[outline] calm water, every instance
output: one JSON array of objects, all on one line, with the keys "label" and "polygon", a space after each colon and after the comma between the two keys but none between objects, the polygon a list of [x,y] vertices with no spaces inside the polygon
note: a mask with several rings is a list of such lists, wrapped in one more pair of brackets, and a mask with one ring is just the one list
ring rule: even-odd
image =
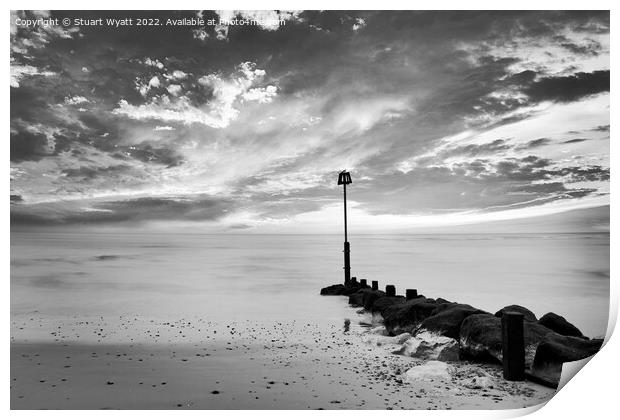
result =
[{"label": "calm water", "polygon": [[[37,311],[44,316],[99,316],[136,315],[161,318],[169,316],[198,316],[216,320],[339,320],[350,313],[342,299],[319,297],[319,288],[342,281],[342,238],[335,235],[224,235],[141,233],[13,232],[11,236],[11,310],[14,317]],[[395,284],[400,293],[407,287],[416,288],[423,295],[468,303],[490,312],[514,303],[528,307],[540,317],[549,310],[563,315],[590,336],[604,336],[607,324],[609,299],[609,234],[539,234],[469,235],[365,235],[351,237],[353,276],[379,281],[381,287],[388,283]]]}]

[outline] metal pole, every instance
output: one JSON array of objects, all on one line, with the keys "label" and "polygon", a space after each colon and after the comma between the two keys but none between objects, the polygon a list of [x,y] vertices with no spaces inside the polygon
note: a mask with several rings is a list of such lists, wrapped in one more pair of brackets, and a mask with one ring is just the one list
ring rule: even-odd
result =
[{"label": "metal pole", "polygon": [[347,215],[346,196],[346,184],[343,185],[344,189],[344,226],[345,242],[348,242],[347,231]]},{"label": "metal pole", "polygon": [[347,217],[346,194],[346,183],[343,184],[344,190],[344,232],[345,236],[344,249],[344,257],[345,285],[347,285],[350,283],[350,245],[348,241],[347,226]]}]

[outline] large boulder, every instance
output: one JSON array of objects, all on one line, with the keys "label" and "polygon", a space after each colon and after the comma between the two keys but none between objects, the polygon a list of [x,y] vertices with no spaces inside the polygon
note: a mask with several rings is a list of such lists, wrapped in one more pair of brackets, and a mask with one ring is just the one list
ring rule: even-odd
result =
[{"label": "large boulder", "polygon": [[502,358],[502,344],[501,321],[498,317],[488,314],[475,314],[465,318],[461,325],[459,339],[460,348],[462,353],[476,359],[493,359],[501,362]]},{"label": "large boulder", "polygon": [[387,297],[389,296],[384,296],[375,300],[372,305],[371,310],[374,313],[378,313],[383,316],[386,309],[396,304],[402,303],[406,301],[405,296],[395,296]]},{"label": "large boulder", "polygon": [[591,356],[598,352],[602,345],[603,339],[596,339],[590,340],[576,337],[564,336],[556,334],[550,334],[541,341],[537,348],[534,360],[529,373],[536,378],[553,386],[557,387],[562,371],[562,363],[580,360]]},{"label": "large boulder", "polygon": [[452,382],[452,374],[454,370],[451,366],[444,362],[440,361],[429,361],[424,364],[412,367],[403,374],[403,382],[417,384],[423,381],[434,381],[439,380],[447,382]]},{"label": "large boulder", "polygon": [[327,295],[331,296],[338,295],[344,295],[347,288],[345,285],[341,284],[336,284],[321,289],[320,294],[323,295]]},{"label": "large boulder", "polygon": [[546,314],[540,318],[539,323],[544,326],[563,336],[583,337],[583,335],[579,329],[572,324],[568,322],[565,318],[552,312]]},{"label": "large boulder", "polygon": [[431,316],[423,320],[419,327],[420,330],[428,331],[455,339],[459,339],[460,328],[464,319],[473,314],[481,314],[486,312],[466,304],[448,303],[443,303],[438,305],[436,309],[431,314]]},{"label": "large boulder", "polygon": [[363,306],[364,292],[370,289],[360,289],[354,293],[349,295],[349,304],[355,307],[358,307]]},{"label": "large boulder", "polygon": [[533,312],[526,308],[518,305],[510,305],[501,309],[495,313],[495,316],[501,318],[504,312],[516,312],[520,313],[524,315],[524,321],[529,322],[536,322],[537,318]]},{"label": "large boulder", "polygon": [[363,305],[364,309],[369,310],[371,310],[373,305],[376,300],[385,296],[386,296],[385,292],[377,290],[370,290],[364,289],[363,292]]},{"label": "large boulder", "polygon": [[548,336],[556,334],[553,331],[537,323],[524,322],[524,330],[525,352],[525,366],[529,368],[532,364],[535,356],[536,350],[540,342]]},{"label": "large boulder", "polygon": [[437,305],[433,299],[428,299],[424,297],[420,297],[408,301],[390,306],[383,311],[382,315],[384,319],[384,325],[390,334],[396,334],[411,331],[416,328],[424,319],[428,318],[437,307]]},{"label": "large boulder", "polygon": [[[499,362],[502,362],[502,331],[501,320],[499,317],[488,314],[474,314],[466,318],[461,325],[459,339],[461,352],[473,358],[480,359],[493,359]],[[547,336],[555,333],[551,330],[537,323],[529,322],[524,322],[525,362],[527,368],[532,364],[538,344]]]},{"label": "large boulder", "polygon": [[322,288],[320,294],[323,295],[343,295],[347,296],[357,292],[363,287],[357,283],[351,282],[349,285],[337,284]]},{"label": "large boulder", "polygon": [[380,347],[381,346],[395,346],[396,349],[400,348],[407,340],[411,339],[411,335],[408,333],[404,333],[397,336],[388,336],[377,334],[370,333],[362,335],[362,341],[369,344]]},{"label": "large boulder", "polygon": [[451,338],[427,332],[421,332],[405,341],[400,349],[393,353],[427,360],[452,361],[459,361],[459,345],[457,341]]}]

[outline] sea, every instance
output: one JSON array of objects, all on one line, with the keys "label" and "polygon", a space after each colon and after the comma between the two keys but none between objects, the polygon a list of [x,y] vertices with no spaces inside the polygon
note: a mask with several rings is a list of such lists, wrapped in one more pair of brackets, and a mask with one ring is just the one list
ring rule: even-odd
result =
[{"label": "sea", "polygon": [[[320,297],[320,288],[343,281],[343,238],[338,235],[305,234],[300,235],[218,234],[155,232],[137,229],[96,232],[88,230],[13,229],[11,233],[11,316],[16,318],[33,315],[50,319],[66,317],[79,318],[131,316],[159,318],[198,317],[219,322],[248,320],[266,322],[292,321],[339,321],[351,314],[345,297]],[[494,234],[434,234],[350,235],[352,274],[359,279],[378,280],[381,289],[390,284],[395,285],[398,294],[404,294],[406,288],[413,288],[425,296],[469,304],[492,313],[507,305],[517,304],[528,308],[539,317],[550,311],[562,315],[589,337],[604,337],[609,317],[610,285],[610,233],[574,233]]]}]

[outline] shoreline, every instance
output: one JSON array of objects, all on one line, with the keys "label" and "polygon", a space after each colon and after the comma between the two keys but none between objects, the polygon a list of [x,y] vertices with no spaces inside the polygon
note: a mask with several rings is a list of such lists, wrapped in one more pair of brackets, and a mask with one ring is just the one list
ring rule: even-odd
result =
[{"label": "shoreline", "polygon": [[[221,324],[192,321],[193,331],[209,329],[209,336],[196,341],[197,335],[189,335],[188,321],[170,320],[165,327],[188,335],[183,343],[163,337],[158,343],[135,334],[154,326],[152,320],[133,317],[121,321],[130,333],[136,335],[137,342],[115,342],[119,337],[105,336],[100,343],[81,343],[74,337],[99,327],[74,320],[58,327],[73,333],[44,341],[24,342],[23,337],[11,340],[11,409],[376,409],[506,409],[532,406],[550,399],[554,391],[536,384],[515,385],[503,380],[498,369],[470,362],[458,362],[450,365],[456,382],[439,377],[408,383],[404,375],[410,368],[422,365],[423,361],[391,353],[388,346],[365,342],[367,336],[381,337],[370,329],[366,315],[361,315],[347,323],[322,325],[290,322]],[[481,391],[471,379],[488,375],[492,380],[491,388]],[[102,318],[101,322],[110,325],[110,320]],[[33,324],[41,322],[33,317]]]}]

